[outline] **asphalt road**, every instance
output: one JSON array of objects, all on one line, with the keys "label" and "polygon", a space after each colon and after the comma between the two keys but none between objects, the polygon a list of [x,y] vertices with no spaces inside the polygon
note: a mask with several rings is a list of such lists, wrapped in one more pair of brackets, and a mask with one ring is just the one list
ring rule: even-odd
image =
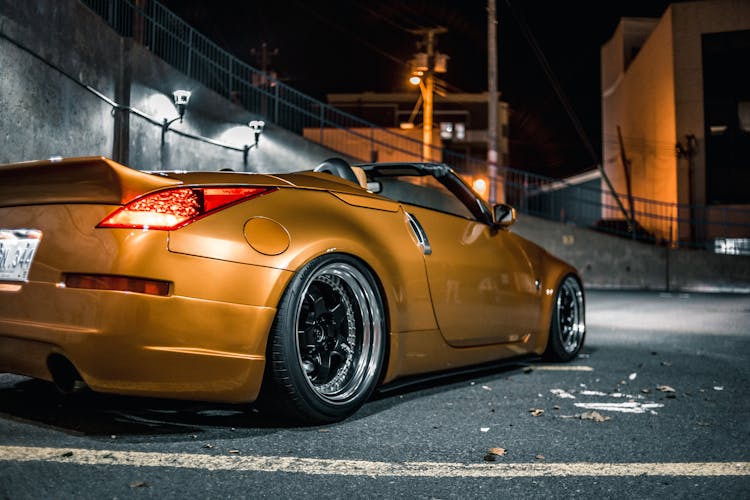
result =
[{"label": "asphalt road", "polygon": [[0,375],[0,498],[398,498],[749,498],[750,486],[750,296],[594,291],[587,294],[587,343],[580,358],[567,365],[550,365],[531,360],[402,388],[377,396],[346,422],[322,427],[295,427],[268,420],[250,408],[138,399],[90,394],[73,398],[59,398],[47,384],[11,375]]}]

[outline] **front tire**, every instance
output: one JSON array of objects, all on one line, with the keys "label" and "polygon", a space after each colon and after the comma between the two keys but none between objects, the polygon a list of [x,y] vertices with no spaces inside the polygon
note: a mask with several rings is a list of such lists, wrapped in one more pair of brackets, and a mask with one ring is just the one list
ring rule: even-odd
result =
[{"label": "front tire", "polygon": [[266,374],[260,399],[261,407],[291,419],[308,423],[326,423],[341,420],[351,415],[369,398],[379,381],[385,350],[385,320],[382,297],[372,272],[356,259],[347,255],[331,254],[314,259],[295,274],[283,296],[269,338]]},{"label": "front tire", "polygon": [[571,360],[577,356],[583,346],[585,338],[585,303],[583,289],[578,279],[572,275],[568,275],[562,281],[556,293],[554,301],[549,336],[544,358],[553,361],[563,362]]}]

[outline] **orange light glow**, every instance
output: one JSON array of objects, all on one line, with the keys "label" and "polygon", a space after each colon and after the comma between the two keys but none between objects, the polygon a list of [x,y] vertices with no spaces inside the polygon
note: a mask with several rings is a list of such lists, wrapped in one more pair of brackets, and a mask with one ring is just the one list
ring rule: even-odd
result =
[{"label": "orange light glow", "polygon": [[421,79],[419,76],[415,75],[410,77],[409,82],[410,83],[415,86],[420,84],[421,80]]},{"label": "orange light glow", "polygon": [[476,178],[473,183],[473,187],[474,191],[482,197],[485,197],[487,190],[487,183],[485,179],[481,178]]}]

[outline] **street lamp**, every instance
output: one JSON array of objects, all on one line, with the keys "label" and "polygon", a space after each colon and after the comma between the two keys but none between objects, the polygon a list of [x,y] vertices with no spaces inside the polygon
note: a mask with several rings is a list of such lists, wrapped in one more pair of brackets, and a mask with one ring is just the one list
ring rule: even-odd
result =
[{"label": "street lamp", "polygon": [[253,120],[248,123],[248,127],[253,131],[254,135],[254,146],[257,147],[259,140],[260,136],[264,130],[265,126],[265,122],[261,120]]},{"label": "street lamp", "polygon": [[191,92],[186,90],[177,90],[173,92],[173,99],[179,115],[171,120],[164,119],[162,125],[162,132],[161,141],[163,146],[165,140],[165,135],[171,124],[178,120],[182,123],[185,112],[191,96]]},{"label": "street lamp", "polygon": [[265,122],[261,120],[253,120],[248,123],[248,127],[250,128],[254,135],[254,144],[250,145],[245,145],[243,149],[243,164],[247,167],[247,161],[249,150],[254,147],[257,148],[258,146],[260,136],[263,132],[265,127]]}]

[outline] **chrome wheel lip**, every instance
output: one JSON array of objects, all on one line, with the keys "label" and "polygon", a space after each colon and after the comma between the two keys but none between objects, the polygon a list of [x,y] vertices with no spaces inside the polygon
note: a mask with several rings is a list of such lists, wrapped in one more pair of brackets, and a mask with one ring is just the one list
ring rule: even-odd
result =
[{"label": "chrome wheel lip", "polygon": [[[320,266],[307,278],[295,308],[294,324],[296,337],[294,342],[299,366],[303,377],[316,396],[329,404],[338,405],[347,404],[362,393],[362,388],[369,387],[373,379],[377,375],[379,363],[379,354],[382,350],[383,335],[382,316],[379,297],[371,282],[363,272],[353,265],[346,262],[336,261]],[[349,335],[349,340],[353,339],[354,345],[350,346],[352,359],[348,373],[342,374],[346,379],[340,384],[336,384],[332,387],[326,387],[331,383],[316,384],[305,366],[310,361],[303,359],[303,346],[300,327],[301,315],[311,285],[335,278],[346,292],[352,309],[346,312],[354,318],[353,332]],[[331,379],[335,379],[337,372]]]},{"label": "chrome wheel lip", "polygon": [[585,332],[585,315],[583,291],[581,286],[575,278],[569,276],[563,282],[557,295],[555,306],[557,310],[558,333],[562,347],[568,353],[574,353],[581,347]]}]

